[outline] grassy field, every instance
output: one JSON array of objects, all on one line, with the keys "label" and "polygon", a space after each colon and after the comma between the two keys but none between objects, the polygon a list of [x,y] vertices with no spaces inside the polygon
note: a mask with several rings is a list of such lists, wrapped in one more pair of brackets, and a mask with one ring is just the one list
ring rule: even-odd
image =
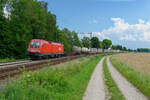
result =
[{"label": "grassy field", "polygon": [[112,56],[116,59],[116,60],[122,62],[126,64],[130,67],[131,67],[135,70],[139,72],[145,73],[149,75],[150,77],[150,53],[123,53],[121,54]]},{"label": "grassy field", "polygon": [[124,96],[122,94],[117,86],[115,82],[112,78],[107,66],[106,61],[106,60],[105,58],[103,65],[104,75],[105,81],[104,82],[108,90],[110,96],[106,96],[106,99],[109,100],[125,100]]},{"label": "grassy field", "polygon": [[128,66],[128,65],[117,60],[112,57],[111,56],[111,61],[114,66],[126,79],[130,82],[138,89],[145,95],[150,99],[150,78],[147,74],[140,72],[138,72],[135,70],[130,66]]},{"label": "grassy field", "polygon": [[82,100],[82,97],[85,91],[88,84],[88,82],[93,71],[96,65],[99,61],[104,55],[101,55],[97,56],[93,56],[81,58],[77,61],[77,60],[70,63],[65,63],[65,65],[61,64],[60,66],[64,66],[65,67],[57,68],[45,68],[40,71],[32,72],[24,72],[24,73],[18,81],[12,84],[8,85],[8,87],[1,92],[0,95],[0,100]]}]

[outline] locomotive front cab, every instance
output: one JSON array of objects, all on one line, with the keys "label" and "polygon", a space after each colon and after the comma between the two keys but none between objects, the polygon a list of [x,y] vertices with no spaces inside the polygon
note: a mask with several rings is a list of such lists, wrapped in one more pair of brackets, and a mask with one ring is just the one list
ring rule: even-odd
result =
[{"label": "locomotive front cab", "polygon": [[42,44],[38,41],[31,41],[29,49],[31,50],[29,51],[34,53],[35,52],[39,53],[40,51],[39,47],[40,49],[40,44]]},{"label": "locomotive front cab", "polygon": [[29,42],[28,51],[27,52],[29,57],[32,58],[41,57],[40,49],[41,45],[41,41],[39,40],[31,40],[30,44]]}]

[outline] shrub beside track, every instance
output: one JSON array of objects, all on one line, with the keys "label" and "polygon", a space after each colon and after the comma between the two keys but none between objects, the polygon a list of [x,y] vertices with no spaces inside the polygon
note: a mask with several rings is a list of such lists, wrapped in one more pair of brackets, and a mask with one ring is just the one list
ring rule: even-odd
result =
[{"label": "shrub beside track", "polygon": [[64,62],[75,59],[82,57],[84,56],[82,55],[78,55],[80,56],[71,56],[59,58],[52,59],[50,60],[46,60],[34,61],[23,64],[17,64],[5,66],[4,67],[0,66],[3,68],[0,68],[0,81],[2,81],[8,79],[8,77],[14,77],[16,75],[20,74],[24,71],[32,71],[37,70],[41,68],[45,67],[45,65],[49,64],[54,65]]}]

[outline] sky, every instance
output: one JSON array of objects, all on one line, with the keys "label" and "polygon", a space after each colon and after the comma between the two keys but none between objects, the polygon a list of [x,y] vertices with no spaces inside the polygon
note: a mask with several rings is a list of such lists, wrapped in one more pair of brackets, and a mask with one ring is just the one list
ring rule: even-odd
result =
[{"label": "sky", "polygon": [[60,29],[67,28],[70,30],[75,31],[82,34],[78,35],[80,38],[84,36],[90,36],[87,34],[83,34],[83,33],[87,33],[92,32],[92,36],[97,36],[100,40],[107,39],[111,39],[113,44],[117,45],[117,44],[125,46],[128,48],[134,49],[139,48],[150,48],[150,0],[43,0],[47,2],[48,2],[48,10],[57,15],[57,25],[58,25]]}]

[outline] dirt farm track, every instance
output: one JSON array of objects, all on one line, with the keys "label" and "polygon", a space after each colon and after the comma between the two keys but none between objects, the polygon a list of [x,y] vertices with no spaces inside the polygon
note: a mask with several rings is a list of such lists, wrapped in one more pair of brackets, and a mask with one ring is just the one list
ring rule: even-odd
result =
[{"label": "dirt farm track", "polygon": [[149,75],[150,77],[150,53],[125,53],[121,54],[112,56],[117,60],[122,62],[126,64],[130,67],[131,67],[137,71],[139,72],[143,72]]}]

